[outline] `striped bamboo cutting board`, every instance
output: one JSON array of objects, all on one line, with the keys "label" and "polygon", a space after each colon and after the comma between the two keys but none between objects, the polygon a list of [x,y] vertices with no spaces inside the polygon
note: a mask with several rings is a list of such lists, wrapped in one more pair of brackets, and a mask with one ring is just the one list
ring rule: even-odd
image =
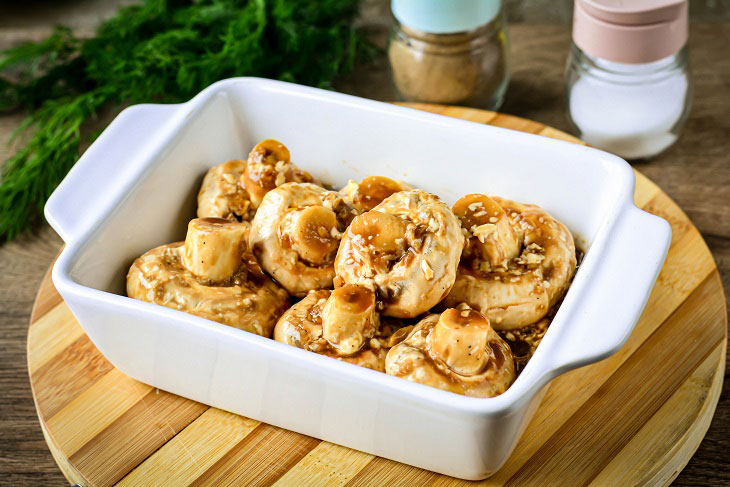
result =
[{"label": "striped bamboo cutting board", "polygon": [[[706,432],[718,400],[725,367],[727,320],[725,302],[718,271],[704,240],[682,211],[654,183],[637,173],[636,204],[670,221],[674,234],[668,257],[640,322],[625,346],[615,355],[599,363],[570,372],[553,381],[541,405],[508,463],[483,485],[667,485],[686,464]],[[469,483],[317,440],[200,404],[136,382],[112,367],[88,339],[46,276],[39,290],[28,334],[28,368],[40,423],[53,456],[69,481],[85,485],[350,485],[456,485]],[[481,110],[416,104],[426,111],[577,142],[573,137],[535,122]]]}]

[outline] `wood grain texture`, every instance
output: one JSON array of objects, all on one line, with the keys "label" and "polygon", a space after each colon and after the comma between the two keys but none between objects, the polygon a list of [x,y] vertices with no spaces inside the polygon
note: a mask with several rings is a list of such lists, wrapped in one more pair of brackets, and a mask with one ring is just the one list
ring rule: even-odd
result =
[{"label": "wood grain texture", "polygon": [[[730,11],[726,0],[709,2],[691,1],[690,51],[695,89],[693,107],[681,138],[675,146],[655,160],[635,166],[655,181],[683,208],[699,229],[714,255],[724,284],[726,299],[730,291],[730,184],[730,63],[726,50],[720,47],[730,43]],[[0,485],[61,485],[64,480],[46,446],[31,395],[25,358],[28,321],[39,284],[62,243],[60,238],[44,223],[11,243],[0,246],[0,411]],[[563,68],[570,40],[569,20],[564,4],[553,11],[553,2],[509,0],[512,81],[502,111],[536,120],[564,130],[569,129],[563,108]],[[0,48],[46,35],[55,23],[71,24],[83,34],[89,34],[99,19],[113,11],[115,4],[130,3],[126,0],[77,0],[20,2],[0,0]],[[674,483],[680,486],[730,486],[730,381],[726,380],[714,418],[703,443]],[[340,90],[366,97],[383,100],[395,99],[384,56],[380,57],[338,85]],[[364,12],[362,22],[376,37],[385,38],[389,18],[387,0],[365,0],[372,6]],[[5,141],[22,119],[21,113],[0,114],[0,140]],[[0,160],[6,159],[13,149],[0,142]]]},{"label": "wood grain texture", "polygon": [[[609,359],[571,372],[555,379],[507,465],[481,485],[614,485],[617,478],[625,485],[665,485],[672,481],[694,453],[710,423],[721,390],[727,338],[727,321],[725,301],[717,268],[701,236],[679,207],[650,180],[638,172],[635,201],[643,208],[668,220],[674,233],[668,256],[642,317],[625,346]],[[67,478],[88,485],[314,485],[463,485],[463,481],[345,448],[202,405],[141,384],[115,370],[95,349],[62,302],[58,303],[46,281],[42,284],[29,330],[28,353],[30,376],[41,423],[54,456]],[[414,108],[488,124],[512,128],[580,143],[577,139],[536,122],[498,113],[417,103]]]}]

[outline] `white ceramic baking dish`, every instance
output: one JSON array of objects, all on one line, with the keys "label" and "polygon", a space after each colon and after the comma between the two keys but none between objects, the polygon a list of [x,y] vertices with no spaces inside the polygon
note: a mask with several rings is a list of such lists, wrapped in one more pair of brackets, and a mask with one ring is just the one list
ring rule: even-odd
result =
[{"label": "white ceramic baking dish", "polygon": [[[240,78],[217,82],[186,103],[178,105],[140,105],[125,109],[90,147],[47,202],[46,218],[67,243],[53,270],[53,282],[92,341],[114,366],[133,378],[178,395],[311,436],[456,477],[481,480],[498,470],[508,457],[540,401],[549,381],[563,372],[607,357],[624,343],[638,319],[668,250],[671,230],[666,221],[637,209],[633,204],[634,176],[630,166],[619,158],[597,150],[547,138],[453,119],[325,91],[262,79]],[[586,244],[586,256],[561,307],[538,350],[512,387],[499,397],[487,399],[470,398],[413,383],[325,357],[171,309],[125,297],[125,273],[135,257],[156,246],[183,239],[187,221],[193,217],[197,190],[207,168],[231,158],[244,158],[255,142],[267,138],[282,140],[290,149],[296,163],[335,188],[368,175],[385,175],[438,194],[450,204],[466,193],[483,192],[541,205],[562,221]]]}]

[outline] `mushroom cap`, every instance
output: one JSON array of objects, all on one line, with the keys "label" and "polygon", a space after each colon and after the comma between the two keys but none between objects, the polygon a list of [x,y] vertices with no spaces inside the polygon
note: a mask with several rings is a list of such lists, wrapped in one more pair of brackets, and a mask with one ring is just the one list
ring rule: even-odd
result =
[{"label": "mushroom cap", "polygon": [[289,297],[285,290],[272,281],[263,273],[250,253],[245,253],[239,270],[226,281],[211,285],[208,281],[197,277],[182,265],[183,242],[160,246],[145,253],[132,264],[127,276],[127,293],[129,297],[175,309],[266,337],[270,337],[276,321],[289,305]]},{"label": "mushroom cap", "polygon": [[241,180],[241,176],[246,168],[246,162],[241,160],[231,160],[218,165],[208,170],[203,180],[197,199],[198,203],[197,217],[215,217],[229,219],[239,219],[245,221],[250,221],[255,213],[250,201],[249,196]]},{"label": "mushroom cap", "polygon": [[444,306],[454,306],[465,303],[486,315],[496,330],[508,330],[528,326],[541,320],[562,297],[568,288],[576,268],[575,244],[571,233],[564,225],[538,206],[522,204],[496,197],[492,197],[504,210],[517,234],[521,236],[520,253],[502,268],[494,268],[477,257],[461,261],[453,288],[444,301]]},{"label": "mushroom cap", "polygon": [[335,262],[336,275],[345,283],[359,284],[375,290],[383,305],[383,315],[404,318],[416,317],[431,308],[445,297],[452,288],[464,240],[458,220],[447,205],[434,195],[418,190],[396,192],[370,211],[356,217],[343,236]]},{"label": "mushroom cap", "polygon": [[[387,326],[379,326],[378,320],[372,320],[364,326],[359,329],[363,336],[360,347],[356,350],[348,349],[344,351],[330,343],[325,335],[324,323],[326,319],[328,304],[333,303],[332,295],[334,291],[326,290],[311,291],[306,297],[294,305],[282,315],[275,326],[273,338],[280,342],[350,363],[383,372],[388,348],[392,343],[393,330]],[[355,304],[356,312],[362,311],[363,306]],[[347,329],[347,323],[342,323],[341,329]],[[372,304],[365,303],[365,308],[371,308]],[[348,332],[344,336],[351,336]]]},{"label": "mushroom cap", "polygon": [[352,219],[352,211],[339,194],[309,183],[285,183],[266,194],[252,222],[249,243],[262,268],[294,296],[303,297],[311,290],[331,288],[335,274],[333,264],[343,231]]},{"label": "mushroom cap", "polygon": [[514,359],[507,343],[493,330],[488,321],[482,314],[470,309],[447,309],[444,313],[428,315],[416,325],[404,340],[390,349],[386,358],[386,373],[398,377],[451,392],[474,397],[494,397],[504,392],[514,380],[516,375]]}]

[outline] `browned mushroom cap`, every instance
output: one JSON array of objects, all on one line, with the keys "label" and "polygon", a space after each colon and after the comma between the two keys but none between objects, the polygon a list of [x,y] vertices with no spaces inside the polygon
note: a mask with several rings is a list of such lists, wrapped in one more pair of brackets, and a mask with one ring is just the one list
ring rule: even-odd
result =
[{"label": "browned mushroom cap", "polygon": [[383,307],[383,315],[402,318],[413,318],[426,311],[443,299],[452,287],[464,240],[458,220],[448,206],[436,196],[420,190],[410,190],[394,193],[373,209],[355,218],[343,236],[335,261],[335,269],[339,282],[358,284],[375,290]]},{"label": "browned mushroom cap", "polygon": [[134,262],[127,275],[127,293],[129,297],[157,304],[264,336],[269,337],[278,318],[289,306],[289,297],[286,291],[264,275],[245,244],[250,225],[246,222],[237,222],[216,218],[203,218],[190,221],[186,243],[175,243],[161,246],[147,252]]},{"label": "browned mushroom cap", "polygon": [[364,178],[359,184],[351,180],[341,191],[350,203],[361,212],[365,212],[371,210],[388,197],[393,194],[402,191],[411,189],[410,185],[381,176],[371,176]]},{"label": "browned mushroom cap", "polygon": [[311,290],[331,288],[335,274],[333,265],[342,234],[352,216],[339,194],[309,183],[287,183],[267,193],[253,220],[249,241],[252,250],[264,270],[273,277],[294,296],[303,297]]},{"label": "browned mushroom cap", "polygon": [[386,373],[412,381],[444,390],[474,397],[491,397],[502,394],[515,379],[515,364],[509,347],[490,326],[486,317],[476,311],[466,308],[462,309],[448,309],[440,315],[429,315],[418,323],[405,340],[391,348],[386,358]]},{"label": "browned mushroom cap", "polygon": [[[465,303],[486,315],[496,330],[511,330],[528,326],[542,319],[566,292],[576,268],[576,260],[574,240],[568,229],[544,210],[536,205],[522,204],[496,197],[491,197],[507,216],[500,216],[492,232],[487,234],[483,242],[474,240],[481,236],[479,225],[470,240],[471,252],[465,251],[458,269],[454,286],[443,303],[446,307]],[[505,226],[499,227],[503,221],[509,222],[514,232],[520,238],[518,254],[497,266],[492,264],[512,254],[506,250],[512,248],[513,241],[503,237],[509,234]],[[467,224],[472,223],[472,215],[467,215]]]},{"label": "browned mushroom cap", "polygon": [[274,332],[274,339],[290,345],[378,371],[384,371],[385,358],[389,346],[402,339],[402,334],[394,338],[392,328],[388,326],[381,326],[379,316],[375,310],[375,297],[372,291],[360,286],[346,285],[333,291],[327,290],[312,291],[307,296],[284,313],[277,323]]},{"label": "browned mushroom cap", "polygon": [[216,217],[235,220],[250,221],[254,213],[248,194],[243,185],[241,178],[246,166],[246,161],[238,160],[231,160],[218,165],[208,170],[203,180],[198,196],[198,204],[197,217]]},{"label": "browned mushroom cap", "polygon": [[457,201],[453,207],[453,212],[459,219],[467,237],[467,242],[461,259],[467,261],[476,258],[488,264],[491,268],[506,267],[509,260],[518,256],[521,249],[520,235],[515,230],[512,223],[503,208],[491,198],[481,194],[470,194]]},{"label": "browned mushroom cap", "polygon": [[242,176],[243,182],[254,208],[258,208],[267,192],[287,182],[316,182],[314,178],[308,173],[299,169],[291,163],[289,150],[279,141],[268,139],[257,144],[250,152],[246,168]]}]

